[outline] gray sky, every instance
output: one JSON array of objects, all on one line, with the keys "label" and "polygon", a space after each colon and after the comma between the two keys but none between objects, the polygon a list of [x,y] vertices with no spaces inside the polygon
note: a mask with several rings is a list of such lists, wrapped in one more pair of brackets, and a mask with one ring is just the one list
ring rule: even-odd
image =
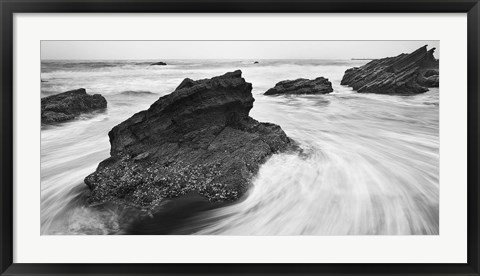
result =
[{"label": "gray sky", "polygon": [[428,44],[429,49],[433,47],[437,48],[434,55],[439,59],[439,41],[41,41],[41,56],[43,60],[50,59],[104,60],[117,59],[145,59],[149,60],[178,59],[339,59],[362,58],[379,58],[393,56],[403,53],[411,52],[424,45]]}]

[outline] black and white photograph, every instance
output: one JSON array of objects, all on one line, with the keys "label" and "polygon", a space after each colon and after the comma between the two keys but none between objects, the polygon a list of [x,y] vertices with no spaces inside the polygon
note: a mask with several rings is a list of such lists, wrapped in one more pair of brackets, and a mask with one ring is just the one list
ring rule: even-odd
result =
[{"label": "black and white photograph", "polygon": [[440,41],[369,41],[267,40],[183,41],[43,40],[40,46],[41,118],[39,121],[41,154],[40,213],[40,235],[200,235],[267,236],[423,235],[439,235],[439,79]]}]

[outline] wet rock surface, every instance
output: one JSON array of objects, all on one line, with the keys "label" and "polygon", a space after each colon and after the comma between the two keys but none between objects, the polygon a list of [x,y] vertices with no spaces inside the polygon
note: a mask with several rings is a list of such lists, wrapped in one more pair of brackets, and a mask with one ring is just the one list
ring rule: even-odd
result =
[{"label": "wet rock surface", "polygon": [[428,87],[439,87],[439,62],[433,55],[435,48],[428,50],[426,45],[409,54],[401,54],[395,57],[384,58],[371,61],[364,66],[351,68],[346,71],[341,82],[342,85],[347,85],[360,93],[399,94],[413,94],[422,93],[428,91]]},{"label": "wet rock surface", "polygon": [[144,216],[141,212],[137,219],[127,224],[124,234],[133,235],[188,235],[193,234],[203,228],[205,224],[212,223],[219,220],[208,218],[202,219],[202,224],[191,223],[199,216],[210,210],[231,205],[234,202],[210,202],[204,197],[194,192],[186,194],[172,199],[168,199],[162,202],[162,208],[155,212],[150,216]]},{"label": "wet rock surface", "polygon": [[333,92],[332,86],[331,82],[327,79],[323,77],[320,77],[313,80],[305,79],[302,78],[294,80],[288,80],[282,81],[278,83],[272,88],[266,91],[264,95],[294,94],[325,94]]},{"label": "wet rock surface", "polygon": [[105,98],[99,94],[95,94],[93,95],[87,94],[85,89],[82,88],[74,90],[42,98],[41,101],[41,120],[42,124],[48,124],[61,122],[73,119],[81,114],[103,109],[107,107],[107,102]]},{"label": "wet rock surface", "polygon": [[113,128],[109,133],[111,148],[110,157],[99,164],[97,170],[85,178],[85,182],[91,190],[89,204],[97,204],[109,201],[149,209],[157,205],[165,198],[172,198],[191,192],[195,192],[207,198],[210,202],[233,201],[245,193],[260,165],[272,154],[287,149],[293,144],[278,125],[258,122],[249,116],[249,111],[253,107],[252,86],[241,77],[241,71],[235,71],[214,78],[195,81],[187,78],[170,94],[160,98],[147,110],[140,112]]}]

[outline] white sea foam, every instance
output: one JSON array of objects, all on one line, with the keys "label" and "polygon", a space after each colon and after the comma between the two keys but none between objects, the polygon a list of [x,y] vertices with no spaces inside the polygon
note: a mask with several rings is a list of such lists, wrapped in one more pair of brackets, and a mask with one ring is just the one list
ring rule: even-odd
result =
[{"label": "white sea foam", "polygon": [[[241,68],[245,79],[253,84],[255,103],[250,115],[257,120],[279,124],[290,137],[299,143],[304,150],[303,154],[278,154],[273,156],[262,166],[246,199],[236,204],[206,212],[199,216],[196,223],[205,224],[198,234],[259,235],[432,234],[438,234],[439,202],[439,105],[438,88],[416,96],[398,96],[359,94],[339,84],[346,68],[360,65],[366,61],[315,61],[269,60],[254,64],[250,61],[167,61],[168,66],[150,67],[148,62],[132,61],[103,62],[109,66],[96,63],[69,64],[70,61],[42,63],[42,95],[83,87],[89,92],[105,94],[109,106],[106,112],[84,116],[59,126],[42,128],[42,234],[110,234],[119,231],[118,215],[114,211],[89,208],[77,198],[86,191],[83,178],[94,170],[98,163],[108,157],[109,145],[107,133],[114,126],[139,111],[145,109],[159,97],[173,91],[183,78],[199,79],[211,77]],[[328,77],[333,84],[334,92],[328,95],[263,97],[263,92],[285,79],[320,77]],[[158,94],[131,95],[135,91],[149,91]],[[122,91],[133,92],[125,95]]]}]

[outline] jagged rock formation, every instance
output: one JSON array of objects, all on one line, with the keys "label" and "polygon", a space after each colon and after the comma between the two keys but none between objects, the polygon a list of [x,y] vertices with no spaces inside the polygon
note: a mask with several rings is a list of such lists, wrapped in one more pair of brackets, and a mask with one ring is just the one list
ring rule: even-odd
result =
[{"label": "jagged rock formation", "polygon": [[82,113],[86,113],[106,108],[107,106],[107,102],[105,98],[99,94],[89,95],[83,87],[79,89],[73,90],[58,94],[42,98],[41,101],[41,121],[43,124],[56,123],[73,119]]},{"label": "jagged rock formation", "polygon": [[302,78],[294,80],[288,80],[282,81],[278,83],[272,88],[266,91],[264,95],[292,94],[324,94],[333,92],[332,86],[331,82],[327,79],[323,77],[320,77],[313,80],[305,79]]},{"label": "jagged rock formation", "polygon": [[426,45],[409,54],[401,54],[395,57],[386,58],[374,60],[363,66],[347,69],[341,82],[342,85],[347,85],[351,87],[359,93],[400,94],[414,94],[428,91],[428,87],[439,87],[439,61],[435,59],[433,55],[435,48],[428,50]]},{"label": "jagged rock formation", "polygon": [[174,92],[159,99],[147,110],[140,112],[113,128],[109,133],[111,148],[111,157],[101,162],[96,171],[85,178],[85,182],[92,191],[88,202],[95,204],[110,201],[148,209],[154,207],[164,198],[172,198],[190,192],[197,192],[212,201],[226,201],[238,199],[248,188],[252,178],[262,163],[272,154],[287,149],[292,143],[280,127],[269,123],[260,123],[249,116],[249,111],[253,107],[252,86],[241,77],[241,71],[235,71],[214,78],[195,81],[187,78],[178,86]]}]

